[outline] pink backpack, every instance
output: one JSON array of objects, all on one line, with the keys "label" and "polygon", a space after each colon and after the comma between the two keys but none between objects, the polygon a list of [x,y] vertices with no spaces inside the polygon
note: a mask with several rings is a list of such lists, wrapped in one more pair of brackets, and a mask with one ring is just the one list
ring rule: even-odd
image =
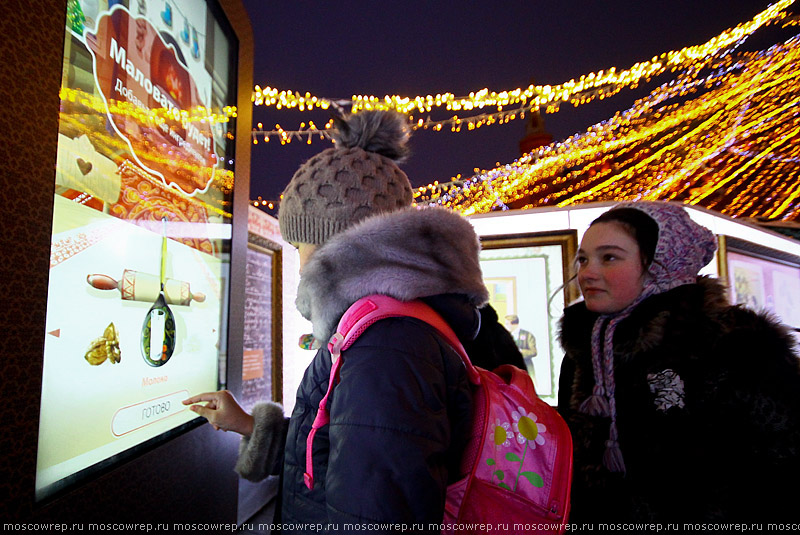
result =
[{"label": "pink backpack", "polygon": [[467,476],[448,487],[442,529],[444,533],[484,533],[490,530],[505,533],[562,533],[566,530],[572,471],[572,439],[566,423],[556,411],[537,396],[530,375],[514,366],[504,364],[492,372],[473,366],[455,333],[435,311],[421,301],[403,302],[383,295],[373,295],[361,299],[352,305],[340,320],[337,330],[328,343],[333,362],[328,390],[321,403],[307,440],[305,483],[309,489],[313,488],[312,446],[316,430],[330,422],[326,405],[343,361],[341,354],[371,325],[380,319],[402,316],[417,318],[433,326],[461,356],[473,386],[473,418],[471,436],[462,458],[462,472]]}]

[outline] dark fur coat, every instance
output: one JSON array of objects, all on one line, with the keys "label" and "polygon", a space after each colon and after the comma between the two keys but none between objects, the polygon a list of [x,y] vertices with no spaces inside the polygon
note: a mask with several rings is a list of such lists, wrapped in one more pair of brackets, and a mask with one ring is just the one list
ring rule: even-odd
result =
[{"label": "dark fur coat", "polygon": [[728,306],[723,287],[716,280],[701,277],[696,284],[685,285],[647,299],[617,326],[614,338],[618,436],[626,467],[626,474],[612,474],[603,467],[602,458],[610,419],[582,414],[577,409],[593,388],[590,339],[596,315],[579,303],[566,309],[561,326],[561,341],[565,351],[559,387],[559,410],[570,425],[574,441],[574,471],[571,522],[632,521],[676,522],[681,521],[780,521],[799,518],[795,490],[800,469],[800,373],[792,336],[772,318],[743,308]]}]

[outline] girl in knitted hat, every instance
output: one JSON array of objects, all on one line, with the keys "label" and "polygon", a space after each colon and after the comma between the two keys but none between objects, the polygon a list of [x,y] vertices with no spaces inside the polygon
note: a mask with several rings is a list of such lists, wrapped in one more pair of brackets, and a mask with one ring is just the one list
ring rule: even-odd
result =
[{"label": "girl in knitted hat", "polygon": [[[317,430],[312,453],[314,485],[304,482],[307,437],[329,381],[332,357],[325,346],[347,308],[361,297],[381,293],[404,301],[421,299],[437,311],[450,325],[468,349],[481,325],[479,309],[489,301],[479,265],[479,241],[469,221],[445,208],[413,208],[411,184],[395,162],[405,154],[409,128],[403,115],[385,112],[362,112],[338,123],[335,146],[320,153],[300,167],[283,193],[279,214],[282,237],[300,250],[301,272],[296,304],[302,315],[311,321],[319,349],[299,386],[293,415],[285,421],[282,407],[273,403],[258,404],[251,415],[244,412],[227,391],[198,395],[184,401],[196,411],[216,427],[243,434],[236,471],[252,481],[282,472],[281,522],[300,531],[309,526],[335,527],[416,524],[424,526],[423,532],[442,522],[446,486],[458,478],[458,465],[471,418],[471,391],[461,359],[431,326],[410,318],[389,318],[378,321],[365,331],[347,351],[339,382],[327,402],[330,424]],[[495,314],[489,328],[516,348]],[[524,366],[517,351],[518,365]]]},{"label": "girl in knitted hat", "polygon": [[565,352],[559,387],[559,409],[573,432],[574,462],[571,522],[657,522],[798,519],[794,494],[785,490],[800,477],[800,369],[793,349],[794,341],[785,328],[766,315],[728,304],[723,286],[715,279],[697,276],[700,269],[712,260],[717,241],[709,230],[693,222],[681,205],[656,202],[619,204],[595,220],[584,235],[577,257],[577,278],[584,300],[565,309],[560,335]]}]

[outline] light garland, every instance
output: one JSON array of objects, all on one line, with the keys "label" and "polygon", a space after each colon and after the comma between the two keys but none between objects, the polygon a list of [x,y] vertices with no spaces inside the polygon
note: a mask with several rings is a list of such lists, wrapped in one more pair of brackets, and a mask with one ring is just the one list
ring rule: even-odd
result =
[{"label": "light garland", "polygon": [[[795,67],[800,59],[800,36],[765,51],[738,55],[725,54],[713,59],[703,77],[697,68],[687,69],[671,82],[660,87],[626,111],[565,141],[542,148],[510,164],[448,183],[418,189],[416,203],[444,204],[468,215],[510,207],[565,206],[583,202],[606,200],[673,200],[704,206],[732,216],[790,219],[800,218],[800,110],[800,71]],[[698,96],[682,103],[688,94],[703,92]]]},{"label": "light garland", "polygon": [[[104,154],[128,154],[131,149],[126,139],[117,135],[110,135],[102,125],[109,113],[113,115],[131,117],[140,124],[157,125],[174,116],[164,109],[147,109],[140,108],[126,101],[104,100],[96,94],[88,93],[79,89],[61,88],[60,95],[62,104],[61,131],[70,138],[87,130],[92,143],[98,151]],[[147,144],[148,149],[137,154],[144,162],[157,163],[162,167],[169,167],[190,177],[203,177],[209,187],[228,195],[234,188],[234,175],[232,170],[221,167],[213,169],[168,155],[158,148],[152,148]],[[235,117],[236,111],[235,107],[224,107],[221,114],[209,114],[205,107],[197,107],[191,112],[181,112],[179,116],[184,127],[189,122],[209,122],[212,128],[216,128],[218,136],[224,133],[226,138],[233,139],[233,132],[223,130],[230,117]],[[172,192],[182,196],[187,200],[223,217],[230,217],[228,202],[223,200],[220,208],[195,197],[188,196],[173,187]],[[138,166],[126,165],[124,169],[130,172],[134,172],[155,182],[159,180]]]},{"label": "light garland", "polygon": [[[503,124],[518,117],[522,118],[527,111],[545,109],[549,113],[557,112],[561,103],[566,102],[578,106],[599,98],[607,98],[627,87],[633,87],[668,70],[700,69],[712,62],[715,56],[736,46],[763,25],[786,17],[786,8],[793,4],[795,0],[780,0],[755,16],[752,20],[725,31],[704,44],[689,46],[677,51],[666,52],[621,71],[613,67],[556,85],[536,85],[493,93],[485,88],[458,98],[452,93],[411,97],[394,95],[381,98],[369,95],[355,95],[349,99],[334,99],[314,96],[310,93],[255,86],[251,99],[254,104],[279,108],[306,110],[350,107],[350,112],[373,109],[395,110],[410,116],[412,127],[440,131],[446,128],[453,132],[460,132],[464,126],[469,131],[490,124]],[[283,145],[296,139],[311,143],[315,136],[330,140],[328,130],[333,126],[331,121],[322,128],[301,125],[298,130],[285,130],[277,125],[274,130],[253,129],[251,136],[255,145],[261,137],[268,142],[270,137],[277,137]],[[414,113],[430,113],[435,107],[454,112],[472,112],[494,107],[498,111],[467,117],[453,116],[444,120],[414,118]],[[505,109],[513,106],[518,107],[514,112]]]},{"label": "light garland", "polygon": [[229,123],[230,118],[237,118],[237,110],[235,106],[225,106],[217,113],[203,106],[196,106],[189,110],[182,110],[175,107],[171,109],[161,107],[157,108],[143,108],[125,100],[105,100],[100,96],[76,88],[62,87],[59,94],[61,100],[79,104],[93,111],[103,113],[107,112],[113,115],[122,115],[133,118],[137,123],[156,125],[162,124],[168,119],[179,121],[184,128],[188,123],[207,123],[213,125]]}]

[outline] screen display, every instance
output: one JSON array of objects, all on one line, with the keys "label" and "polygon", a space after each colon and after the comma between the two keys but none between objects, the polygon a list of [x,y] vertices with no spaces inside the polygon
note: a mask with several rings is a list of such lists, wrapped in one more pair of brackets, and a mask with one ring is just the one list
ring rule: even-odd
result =
[{"label": "screen display", "polygon": [[52,234],[36,482],[37,498],[42,499],[182,430],[198,418],[180,403],[190,395],[218,389],[224,379],[232,208],[237,42],[215,0],[68,0],[67,9]]}]

